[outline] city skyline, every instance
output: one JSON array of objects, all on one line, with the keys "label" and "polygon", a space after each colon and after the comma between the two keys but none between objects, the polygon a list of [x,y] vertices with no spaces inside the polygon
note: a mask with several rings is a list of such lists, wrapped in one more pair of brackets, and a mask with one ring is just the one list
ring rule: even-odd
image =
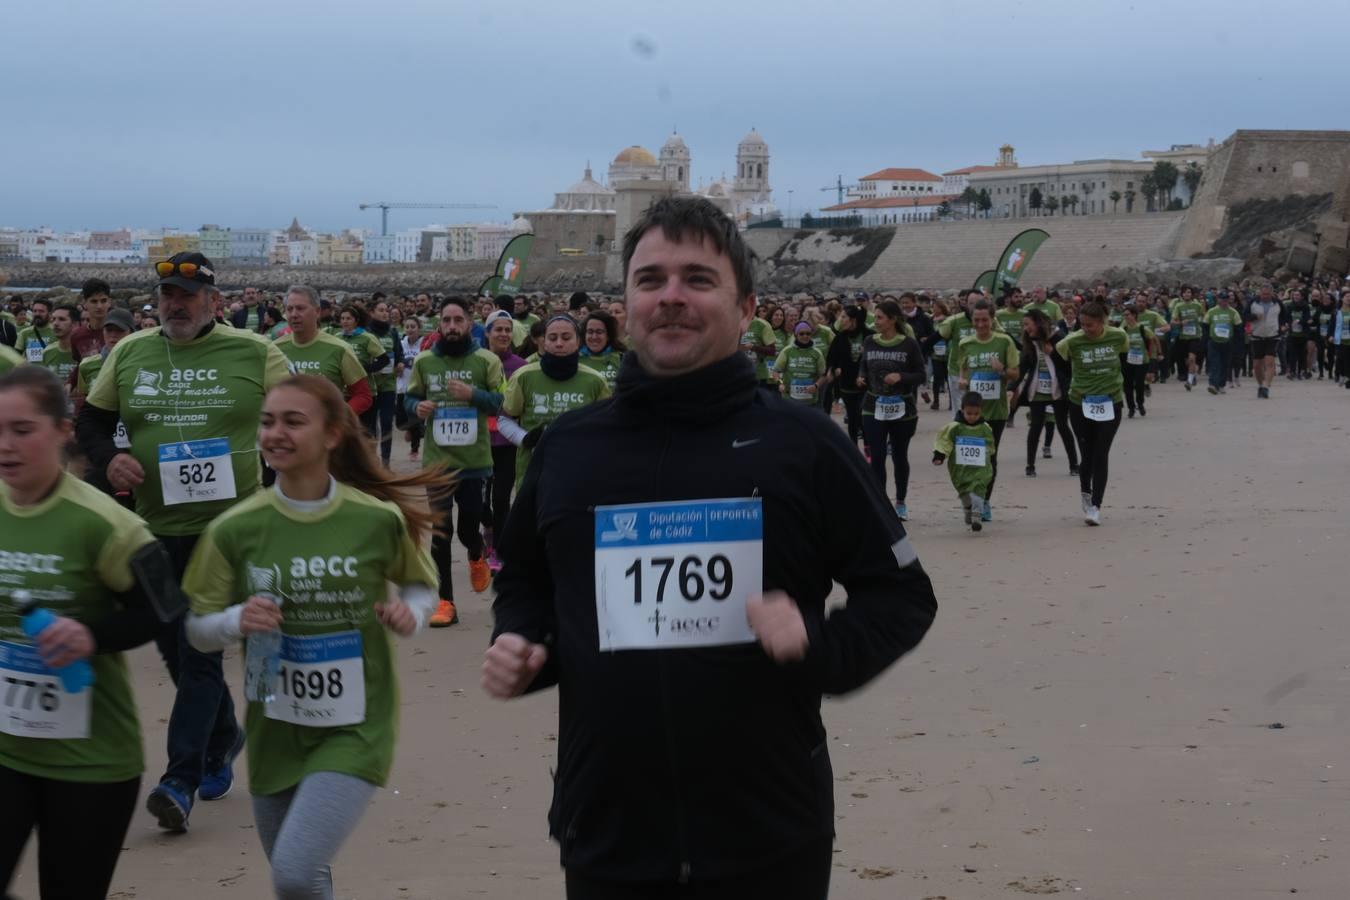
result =
[{"label": "city skyline", "polygon": [[[620,149],[637,143],[654,153],[676,127],[693,152],[693,182],[730,177],[737,141],[754,126],[772,148],[773,200],[798,215],[836,202],[828,186],[891,166],[943,171],[993,162],[1002,143],[1013,144],[1024,166],[1102,158],[1139,159],[1142,150],[1223,139],[1237,128],[1339,128],[1347,124],[1326,111],[1324,85],[1335,83],[1334,54],[1310,52],[1308,33],[1336,34],[1350,24],[1350,9],[1327,2],[1291,0],[1273,23],[1251,2],[1142,3],[1101,10],[1055,0],[1021,8],[975,0],[919,9],[847,1],[816,12],[754,2],[733,6],[694,3],[641,11],[607,0],[506,16],[492,4],[410,1],[373,14],[354,3],[293,3],[280,12],[259,0],[237,0],[226,13],[195,19],[176,4],[153,0],[126,8],[61,0],[6,9],[13,36],[0,60],[0,76],[16,87],[9,104],[17,133],[4,150],[9,176],[0,183],[0,225],[58,229],[283,227],[294,217],[319,230],[379,229],[379,210],[358,211],[357,204],[381,201],[495,204],[493,210],[391,212],[390,231],[436,222],[509,222],[516,211],[542,208],[590,165],[600,173]],[[168,26],[194,34],[190,41],[155,38]],[[74,24],[50,29],[53,15]]]}]

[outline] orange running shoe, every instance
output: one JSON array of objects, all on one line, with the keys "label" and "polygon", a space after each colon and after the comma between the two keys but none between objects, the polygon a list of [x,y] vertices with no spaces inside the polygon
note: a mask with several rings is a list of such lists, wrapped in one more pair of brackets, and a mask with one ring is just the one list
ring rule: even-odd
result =
[{"label": "orange running shoe", "polygon": [[485,592],[491,580],[491,571],[487,560],[481,558],[477,560],[469,560],[470,583],[473,590],[478,593]]},{"label": "orange running shoe", "polygon": [[449,627],[459,622],[455,605],[452,601],[441,599],[435,611],[428,620],[429,626],[435,628]]}]

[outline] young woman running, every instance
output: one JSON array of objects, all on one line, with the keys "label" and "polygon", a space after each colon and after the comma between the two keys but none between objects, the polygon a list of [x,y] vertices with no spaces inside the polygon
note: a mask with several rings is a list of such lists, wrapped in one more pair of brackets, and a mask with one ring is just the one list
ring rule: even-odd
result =
[{"label": "young woman running", "polygon": [[[1031,413],[1026,445],[1027,455],[1026,476],[1036,477],[1036,449],[1043,429],[1047,433],[1047,450],[1049,436],[1057,428],[1069,459],[1071,476],[1078,473],[1078,458],[1070,422],[1067,396],[1070,373],[1068,363],[1054,353],[1055,341],[1064,335],[1052,331],[1048,317],[1038,310],[1031,310],[1022,318],[1023,342],[1019,366],[1020,380],[1014,391],[1020,405],[1027,404]],[[1047,414],[1053,415],[1053,424],[1047,421]]]},{"label": "young woman running", "polygon": [[866,389],[862,411],[864,435],[873,471],[884,495],[886,487],[885,465],[888,445],[893,462],[896,481],[895,508],[900,520],[908,520],[906,501],[909,476],[908,448],[917,428],[917,389],[927,381],[922,352],[915,339],[900,332],[902,311],[895,301],[885,300],[877,305],[874,315],[876,333],[864,339],[856,385]]},{"label": "young woman running", "polygon": [[857,306],[846,307],[838,322],[838,329],[827,356],[827,365],[840,389],[839,393],[844,405],[846,425],[850,439],[855,447],[862,436],[863,421],[862,414],[863,390],[858,384],[858,367],[864,340],[872,333],[866,325],[866,311]]},{"label": "young woman running", "polygon": [[[1141,417],[1146,416],[1145,399],[1149,364],[1155,337],[1151,330],[1140,322],[1133,301],[1127,301],[1122,310],[1121,330],[1125,332],[1129,342],[1127,351],[1120,358],[1124,383],[1124,392],[1129,418],[1134,418],[1137,411]],[[1227,367],[1225,363],[1219,378],[1225,377]],[[1211,383],[1215,376],[1211,373]]]},{"label": "young woman running", "polygon": [[580,352],[580,364],[602,375],[611,391],[614,387],[621,362],[626,350],[618,335],[618,328],[615,319],[606,312],[596,311],[587,316],[583,324],[584,343]]},{"label": "young woman running", "polygon": [[[279,668],[272,676],[246,668],[248,760],[255,821],[278,898],[333,898],[330,862],[388,776],[393,756],[399,705],[395,665],[387,630],[406,638],[421,629],[436,600],[437,572],[422,543],[437,521],[421,495],[449,490],[450,477],[435,469],[397,477],[382,467],[336,387],[324,379],[300,374],[282,382],[267,393],[258,437],[262,454],[278,475],[275,488],[259,492],[211,522],[196,548],[183,581],[193,607],[186,630],[194,646],[208,652],[277,631],[282,634]],[[390,597],[389,582],[399,586],[397,598]]]},{"label": "young woman running", "polygon": [[[485,503],[483,515],[485,549],[490,572],[500,571],[501,564],[495,554],[495,537],[502,533],[510,507],[515,478],[516,445],[500,433],[496,416],[489,419],[493,472],[485,490]],[[514,324],[511,314],[499,309],[488,316],[486,323],[488,347],[501,361],[504,377],[509,380],[514,373],[526,364],[525,360],[512,351]]]},{"label": "young woman running", "polygon": [[[62,455],[73,434],[63,385],[44,368],[23,365],[0,377],[0,556],[24,562],[9,567],[0,594],[0,700],[0,895],[5,895],[31,833],[38,831],[38,885],[42,900],[101,900],[106,897],[138,795],[144,765],[141,734],[127,666],[120,652],[150,641],[161,628],[161,616],[181,614],[181,594],[159,594],[160,576],[172,577],[168,556],[140,519],[111,498],[62,470]],[[57,618],[33,639],[23,631],[19,603],[25,592]],[[72,663],[90,667],[93,682],[77,692],[67,692],[61,678]]]},{"label": "young woman running", "polygon": [[1123,379],[1119,356],[1128,350],[1129,340],[1124,331],[1106,326],[1106,310],[1098,301],[1088,301],[1078,313],[1082,329],[1062,339],[1056,346],[1056,353],[1072,366],[1069,394],[1070,414],[1081,457],[1079,473],[1083,514],[1088,525],[1100,525],[1100,510],[1107,481],[1110,449],[1121,420],[1120,406],[1123,401]]},{"label": "young woman running", "polygon": [[[940,324],[947,319],[950,314],[947,304],[942,300],[933,301],[931,317],[934,327],[920,345],[931,364],[932,374],[932,397],[930,409],[937,411],[940,407],[940,400],[946,387],[948,378],[948,368],[949,342],[940,335]],[[948,409],[952,408],[953,399],[948,391]]]}]

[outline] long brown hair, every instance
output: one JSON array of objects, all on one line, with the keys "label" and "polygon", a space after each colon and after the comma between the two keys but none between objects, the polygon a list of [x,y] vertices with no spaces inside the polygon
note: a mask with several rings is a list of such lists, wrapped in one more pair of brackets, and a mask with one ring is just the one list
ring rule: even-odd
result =
[{"label": "long brown hair", "polygon": [[319,402],[323,412],[325,428],[337,429],[340,443],[328,454],[329,471],[337,481],[381,500],[394,503],[402,513],[414,542],[420,542],[424,536],[436,532],[445,515],[435,511],[435,505],[423,501],[440,498],[452,491],[455,485],[453,475],[441,467],[427,468],[410,475],[395,475],[383,466],[357,418],[337,388],[323,376],[299,374],[290,376],[271,389],[294,388],[309,395]]}]

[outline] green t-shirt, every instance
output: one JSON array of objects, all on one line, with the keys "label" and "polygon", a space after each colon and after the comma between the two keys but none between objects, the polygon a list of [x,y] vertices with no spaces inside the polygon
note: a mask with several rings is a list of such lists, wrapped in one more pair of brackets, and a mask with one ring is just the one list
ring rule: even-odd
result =
[{"label": "green t-shirt", "polygon": [[1156,334],[1164,333],[1168,331],[1168,323],[1166,317],[1157,311],[1152,309],[1142,311],[1138,314],[1137,319],[1140,324],[1146,326]]},{"label": "green t-shirt", "polygon": [[15,368],[25,363],[24,357],[14,350],[5,345],[0,344],[0,376]]},{"label": "green t-shirt", "polygon": [[[359,329],[349,334],[339,331],[334,335],[339,339],[348,344],[354,352],[359,363],[363,368],[385,352],[383,345],[373,334],[363,329]],[[368,380],[372,394],[377,393],[376,376],[372,374],[368,376]]]},{"label": "green t-shirt", "polygon": [[1209,339],[1216,343],[1227,343],[1243,325],[1241,315],[1235,308],[1217,306],[1208,311],[1205,318],[1205,322],[1209,329]]},{"label": "green t-shirt", "polygon": [[1335,308],[1330,306],[1319,307],[1315,319],[1316,327],[1319,335],[1324,338],[1330,337],[1334,330],[1336,314]]},{"label": "green t-shirt", "polygon": [[777,339],[772,328],[768,322],[759,318],[753,318],[749,324],[746,332],[742,338],[742,349],[755,365],[757,377],[762,383],[770,380],[769,361],[770,357],[761,357],[751,349],[754,345],[777,346]]},{"label": "green t-shirt", "polygon": [[1288,311],[1290,316],[1289,333],[1294,336],[1302,336],[1305,334],[1304,317],[1308,307],[1289,304]]},{"label": "green t-shirt", "polygon": [[[23,633],[12,595],[15,590],[27,590],[50,612],[87,624],[96,624],[119,610],[113,594],[128,591],[134,585],[129,563],[135,552],[153,540],[143,521],[94,488],[65,472],[53,493],[36,505],[18,508],[10,502],[8,488],[0,483],[0,642],[30,648],[33,642]],[[144,769],[141,734],[126,663],[121,653],[99,653],[89,659],[96,682],[90,687],[88,737],[65,739],[20,737],[0,732],[0,765],[34,776],[68,782],[107,783],[136,779]],[[11,685],[1,685],[0,704],[24,701]],[[59,703],[82,702],[84,698],[65,694],[58,683],[54,698]],[[13,647],[0,647],[0,669],[12,651]]]},{"label": "green t-shirt", "polygon": [[597,355],[588,355],[584,352],[580,357],[580,364],[603,375],[610,390],[614,389],[623,355],[623,353],[611,349],[604,353]]},{"label": "green t-shirt", "polygon": [[454,399],[448,391],[448,381],[458,380],[476,389],[494,393],[504,393],[505,381],[500,358],[489,350],[476,349],[463,356],[447,357],[430,350],[421,352],[413,362],[407,392],[407,396],[428,400],[437,404],[437,413],[426,422],[428,431],[423,460],[423,467],[439,465],[467,472],[492,469],[491,438],[488,426],[488,412],[473,407],[469,402]]},{"label": "green t-shirt", "polygon": [[[961,418],[943,425],[935,435],[934,452],[943,454],[951,482],[959,496],[971,493],[984,494],[992,480],[994,460],[997,452],[996,442],[992,427],[983,419],[973,426]],[[972,441],[984,449],[983,465],[963,464],[955,451],[959,439],[968,447]]]},{"label": "green t-shirt", "polygon": [[998,309],[995,313],[995,319],[998,326],[1007,334],[1014,339],[1014,343],[1019,343],[1022,332],[1021,321],[1025,314],[1023,308],[1011,309],[1004,307]]},{"label": "green t-shirt", "polygon": [[1178,300],[1171,306],[1172,321],[1177,324],[1176,334],[1181,340],[1198,340],[1201,336],[1201,329],[1200,324],[1206,313],[1205,305],[1198,301],[1184,301]]},{"label": "green t-shirt", "polygon": [[[121,340],[108,355],[86,401],[99,409],[119,412],[132,442],[130,453],[144,469],[145,481],[135,489],[136,510],[156,535],[198,535],[214,517],[257,490],[261,479],[256,436],[264,393],[290,375],[286,359],[272,342],[246,331],[213,327],[205,335],[186,342],[169,341],[158,328],[138,332]],[[227,470],[219,453],[229,453]]]},{"label": "green t-shirt", "polygon": [[[332,502],[319,511],[298,511],[279,499],[274,489],[258,492],[211,523],[195,549],[182,583],[196,615],[220,612],[258,592],[263,585],[282,600],[282,634],[291,638],[359,634],[359,656],[364,693],[364,719],[357,724],[329,727],[301,725],[266,717],[263,702],[249,701],[245,721],[251,792],[262,796],[295,787],[305,776],[322,771],[340,772],[382,786],[391,770],[399,709],[397,674],[387,630],[376,618],[374,606],[388,598],[388,583],[438,586],[437,572],[428,552],[413,542],[398,506],[374,498],[350,486],[337,484]],[[335,700],[351,689],[341,668],[318,672],[324,693]],[[281,698],[294,689],[289,684],[281,689]],[[312,675],[298,679],[303,690]]]},{"label": "green t-shirt", "polygon": [[53,373],[63,385],[67,382],[71,372],[75,370],[76,364],[72,351],[61,347],[59,343],[52,342],[44,348],[41,365]]},{"label": "green t-shirt", "polygon": [[[974,335],[975,331],[974,327],[966,313],[960,312],[946,318],[938,324],[937,331],[942,340],[947,341],[949,354],[953,352],[956,346],[964,339]],[[995,317],[994,332],[1002,332],[1002,327]],[[913,336],[911,329],[907,333]]]},{"label": "green t-shirt", "polygon": [[1106,326],[1101,336],[1095,339],[1089,338],[1085,332],[1077,331],[1062,339],[1056,346],[1056,352],[1070,362],[1072,370],[1069,398],[1071,403],[1081,403],[1085,396],[1110,396],[1116,404],[1123,402],[1123,377],[1119,356],[1127,352],[1129,340],[1125,332],[1117,328]]},{"label": "green t-shirt", "polygon": [[381,336],[372,331],[367,333],[375,338],[382,348],[381,352],[389,354],[389,360],[384,367],[371,376],[373,380],[372,393],[395,393],[397,377],[395,359],[395,344],[401,345],[401,336],[397,330],[391,326],[385,335]]},{"label": "green t-shirt", "polygon": [[815,346],[801,347],[794,343],[783,350],[776,359],[774,366],[785,387],[784,394],[794,401],[809,405],[817,402],[817,395],[807,390],[825,374],[826,364],[823,354]]},{"label": "green t-shirt", "polygon": [[76,380],[75,393],[80,396],[86,396],[102,368],[105,358],[102,352],[82,358],[78,364]]},{"label": "green t-shirt", "polygon": [[54,335],[50,327],[35,328],[31,326],[26,326],[17,332],[16,348],[30,364],[41,365],[43,353],[47,345],[54,340]]},{"label": "green t-shirt", "polygon": [[774,329],[773,332],[775,339],[775,348],[782,348],[787,346],[791,340],[786,330],[781,329]]},{"label": "green t-shirt", "polygon": [[1025,304],[1022,308],[1024,312],[1034,310],[1046,315],[1052,325],[1061,320],[1062,316],[1062,311],[1060,305],[1056,302],[1048,299],[1039,303],[1035,303]]},{"label": "green t-shirt", "polygon": [[1150,347],[1154,336],[1152,330],[1143,324],[1137,324],[1133,326],[1121,326],[1121,330],[1125,332],[1129,341],[1129,345],[1126,354],[1126,362],[1132,365],[1140,365],[1145,364],[1152,359]]},{"label": "green t-shirt", "polygon": [[[581,365],[572,377],[563,381],[555,380],[544,373],[539,362],[532,362],[518,369],[507,383],[501,413],[512,417],[527,431],[550,423],[564,413],[610,396],[610,391],[602,375]],[[516,480],[518,485],[527,469],[532,451],[522,446],[517,453]]]},{"label": "green t-shirt", "polygon": [[[982,397],[982,413],[985,421],[1005,421],[1008,417],[1008,400],[1005,380],[1008,372],[1019,367],[1020,353],[1008,334],[992,333],[987,341],[982,342],[973,333],[958,344],[949,361],[949,370],[969,379],[969,390],[979,392]],[[996,372],[991,364],[996,360],[1001,360],[1005,372]]]},{"label": "green t-shirt", "polygon": [[329,334],[320,331],[306,344],[299,343],[294,333],[289,333],[277,339],[275,345],[284,356],[296,373],[323,376],[344,393],[349,386],[367,377],[366,373],[349,344]]},{"label": "green t-shirt", "polygon": [[[812,337],[812,341],[813,347],[823,355],[827,355],[831,344],[835,335],[834,331],[824,325],[820,325],[815,331]],[[786,343],[777,345],[781,348],[786,346]]]}]

